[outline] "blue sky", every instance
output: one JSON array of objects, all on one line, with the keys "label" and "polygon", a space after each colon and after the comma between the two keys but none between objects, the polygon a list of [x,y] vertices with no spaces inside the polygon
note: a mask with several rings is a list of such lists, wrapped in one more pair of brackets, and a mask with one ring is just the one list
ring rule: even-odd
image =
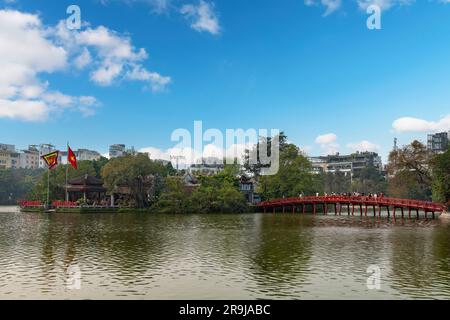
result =
[{"label": "blue sky", "polygon": [[[379,0],[375,1],[250,0],[112,0],[54,1],[0,0],[0,66],[3,70],[0,80],[0,142],[14,144],[21,148],[34,144],[51,142],[62,148],[68,140],[74,148],[90,148],[106,153],[109,144],[124,143],[139,149],[152,147],[153,153],[167,154],[166,149],[172,147],[171,134],[177,127],[193,130],[193,121],[201,120],[205,129],[263,128],[284,130],[290,139],[313,156],[336,151],[343,153],[362,149],[376,150],[385,158],[397,136],[401,146],[416,138],[425,140],[428,132],[450,130],[450,4],[440,1]],[[370,30],[365,26],[368,15],[364,9],[368,2],[379,4],[382,10],[382,30]],[[66,9],[71,3],[80,6],[83,25],[79,31],[65,28]]]}]

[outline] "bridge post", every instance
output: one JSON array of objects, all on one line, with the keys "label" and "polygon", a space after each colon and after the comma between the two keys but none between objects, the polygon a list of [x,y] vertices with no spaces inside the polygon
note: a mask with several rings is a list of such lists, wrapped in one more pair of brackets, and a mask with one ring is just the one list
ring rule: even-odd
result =
[{"label": "bridge post", "polygon": [[350,205],[348,202],[347,207],[347,212],[349,216],[350,214]]},{"label": "bridge post", "polygon": [[360,214],[361,217],[363,213],[362,210],[362,204],[359,204]]},{"label": "bridge post", "polygon": [[295,214],[296,208],[294,204],[292,207],[292,213]]},{"label": "bridge post", "polygon": [[393,217],[395,220],[396,216],[396,207],[394,204],[393,211]]},{"label": "bridge post", "polygon": [[435,219],[435,213],[436,212],[432,211],[432,218]]},{"label": "bridge post", "polygon": [[316,203],[313,203],[313,214],[316,215]]},{"label": "bridge post", "polygon": [[428,213],[426,209],[425,210],[425,219],[428,219]]},{"label": "bridge post", "polygon": [[273,214],[277,213],[276,212],[275,206],[273,206]]},{"label": "bridge post", "polygon": [[351,215],[354,216],[354,204],[352,204],[352,208]]},{"label": "bridge post", "polygon": [[401,211],[402,219],[404,218],[404,209],[405,208],[401,207]]},{"label": "bridge post", "polygon": [[335,216],[337,216],[337,207],[338,203],[334,203],[334,206]]},{"label": "bridge post", "polygon": [[264,213],[266,213],[266,206],[264,206],[264,207],[263,210],[264,208]]},{"label": "bridge post", "polygon": [[285,212],[285,206],[283,204],[282,211],[283,215]]},{"label": "bridge post", "polygon": [[368,212],[367,204],[365,204],[365,208],[364,213],[367,218],[367,210]]},{"label": "bridge post", "polygon": [[324,205],[324,214],[327,215],[328,211],[328,207],[326,203],[324,203],[323,207]]},{"label": "bridge post", "polygon": [[305,214],[305,208],[306,204],[304,202],[302,205],[302,214]]},{"label": "bridge post", "polygon": [[408,218],[411,219],[411,207],[408,207]]},{"label": "bridge post", "polygon": [[381,206],[379,203],[378,208],[378,216],[381,217]]},{"label": "bridge post", "polygon": [[386,206],[388,215],[388,218],[390,218],[390,211],[389,206],[390,205]]},{"label": "bridge post", "polygon": [[376,215],[376,208],[374,204],[373,206],[373,212],[374,218]]},{"label": "bridge post", "polygon": [[416,209],[416,214],[418,220],[420,217],[419,213],[419,209]]}]

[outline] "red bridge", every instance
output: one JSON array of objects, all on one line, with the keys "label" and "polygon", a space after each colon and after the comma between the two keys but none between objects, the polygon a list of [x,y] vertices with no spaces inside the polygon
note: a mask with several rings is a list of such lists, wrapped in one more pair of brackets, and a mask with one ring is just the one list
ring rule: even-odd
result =
[{"label": "red bridge", "polygon": [[435,213],[445,211],[445,206],[436,203],[424,201],[403,199],[383,197],[353,196],[313,196],[309,197],[285,198],[262,202],[257,205],[266,212],[270,211],[274,213],[278,211],[284,212],[290,212],[294,213],[299,212],[305,213],[308,207],[312,210],[313,214],[320,212],[326,215],[329,213],[329,205],[334,209],[334,215],[341,215],[344,207],[345,213],[351,215],[355,215],[355,207],[359,207],[359,214],[368,216],[368,208],[371,208],[374,216],[381,216],[382,207],[386,209],[389,218],[391,214],[391,208],[394,219],[396,216],[396,209],[399,209],[403,218],[407,209],[409,218],[411,218],[411,212],[414,211],[419,219],[419,211],[424,211],[426,219],[430,212],[434,219]]}]

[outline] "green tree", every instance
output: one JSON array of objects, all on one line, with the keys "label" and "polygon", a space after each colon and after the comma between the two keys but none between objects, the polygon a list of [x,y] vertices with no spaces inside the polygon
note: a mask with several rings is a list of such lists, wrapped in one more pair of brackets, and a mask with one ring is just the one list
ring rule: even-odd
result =
[{"label": "green tree", "polygon": [[104,166],[108,163],[109,159],[106,159],[108,158],[102,156],[102,157],[97,160],[93,160],[92,163],[93,166],[95,171],[95,175],[97,178],[101,178],[101,173]]},{"label": "green tree", "polygon": [[286,144],[280,151],[280,160],[278,173],[274,175],[262,176],[259,180],[259,185],[258,190],[264,199],[269,199],[287,197],[296,197],[300,194],[309,195],[314,194],[317,192],[323,193],[323,186],[320,177],[314,175],[311,171],[311,165],[308,159],[300,153],[300,150],[294,144]]},{"label": "green tree", "polygon": [[166,213],[186,213],[191,211],[190,206],[191,203],[190,198],[190,191],[186,188],[182,177],[176,176],[169,176],[165,178],[164,187],[164,191],[159,198],[152,208],[157,212]]},{"label": "green tree", "polygon": [[424,145],[418,141],[413,141],[412,143],[390,153],[388,167],[388,194],[393,197],[408,198],[424,200],[431,200],[431,173],[429,164],[430,162],[430,154]]},{"label": "green tree", "polygon": [[[257,180],[261,174],[262,169],[271,166],[261,162],[262,154],[266,154],[269,158],[271,156],[273,137],[259,137],[258,143],[250,149],[246,149],[244,155],[244,169],[248,172],[255,176]],[[277,136],[278,140],[278,145],[273,148],[279,148],[280,153],[288,145],[287,141],[287,137],[284,132],[279,132],[281,133]],[[252,163],[255,159],[257,163]]]},{"label": "green tree", "polygon": [[136,154],[112,159],[102,168],[102,177],[106,187],[110,192],[114,192],[117,187],[121,186],[125,186],[129,188],[136,207],[141,208],[148,207],[151,202],[155,201],[162,188],[162,181],[161,177],[167,176],[167,168],[161,161],[154,161],[144,154]]},{"label": "green tree", "polygon": [[43,170],[41,169],[0,169],[0,204],[7,205],[11,205],[16,204],[18,200],[23,200],[27,199],[29,193],[30,193],[34,186],[41,177]]},{"label": "green tree", "polygon": [[350,192],[351,190],[351,179],[350,175],[346,175],[345,172],[339,171],[338,171],[334,173],[328,172],[323,174],[324,187],[324,191],[329,194],[333,193],[343,193]]},{"label": "green tree", "polygon": [[366,194],[371,193],[386,193],[387,187],[387,182],[385,178],[381,172],[374,166],[372,159],[366,167],[361,170],[358,176],[354,178],[351,187],[352,191],[364,193]]},{"label": "green tree", "polygon": [[238,180],[239,167],[235,165],[225,165],[224,170],[216,175],[198,177],[199,181],[199,185],[193,189],[186,187],[182,177],[167,177],[165,180],[165,186],[164,191],[154,207],[154,211],[172,213],[227,213],[246,212],[248,208],[244,195],[239,190],[239,178]]},{"label": "green tree", "polygon": [[450,148],[445,153],[437,155],[433,158],[431,162],[432,172],[432,195],[433,201],[439,202],[447,205],[448,208],[450,208]]}]

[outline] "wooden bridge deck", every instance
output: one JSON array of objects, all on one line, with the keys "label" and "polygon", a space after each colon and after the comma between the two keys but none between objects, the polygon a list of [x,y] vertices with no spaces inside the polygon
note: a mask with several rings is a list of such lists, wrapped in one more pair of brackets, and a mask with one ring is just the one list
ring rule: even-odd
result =
[{"label": "wooden bridge deck", "polygon": [[316,196],[312,197],[302,197],[277,199],[262,202],[258,204],[266,213],[269,209],[274,213],[281,208],[284,213],[287,209],[291,209],[292,213],[298,212],[301,208],[301,213],[305,213],[307,206],[311,206],[313,214],[317,214],[319,210],[325,214],[329,214],[329,206],[334,207],[334,215],[342,215],[342,207],[346,208],[347,215],[355,215],[355,206],[359,208],[360,215],[368,216],[368,208],[372,208],[374,217],[377,213],[381,217],[382,208],[386,208],[388,216],[392,215],[390,209],[393,208],[393,216],[396,217],[396,209],[400,209],[403,218],[407,209],[408,215],[411,218],[411,212],[415,211],[418,218],[419,216],[419,210],[424,211],[426,218],[428,213],[432,213],[434,218],[436,212],[441,212],[445,211],[445,207],[440,204],[431,202],[416,200],[393,198],[383,197],[353,196]]}]

